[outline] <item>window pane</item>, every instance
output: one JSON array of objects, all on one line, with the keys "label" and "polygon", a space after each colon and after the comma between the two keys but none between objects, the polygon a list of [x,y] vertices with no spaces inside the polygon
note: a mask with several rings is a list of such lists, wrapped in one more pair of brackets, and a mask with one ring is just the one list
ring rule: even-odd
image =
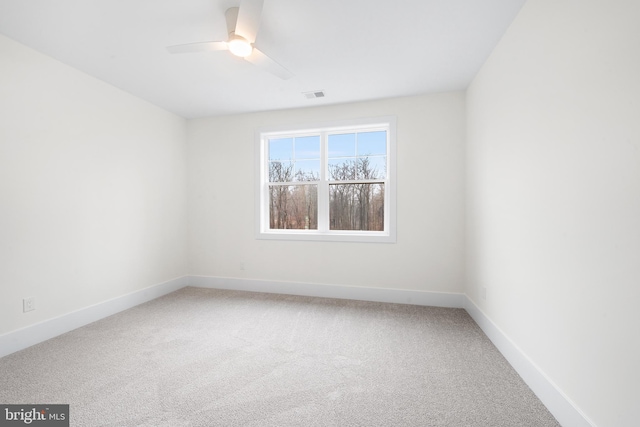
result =
[{"label": "window pane", "polygon": [[269,139],[269,161],[278,160],[293,160],[293,138],[282,138],[280,139]]},{"label": "window pane", "polygon": [[384,231],[384,184],[332,184],[329,186],[330,198],[330,230],[351,230]]},{"label": "window pane", "polygon": [[354,180],[356,175],[356,158],[348,158],[344,159],[330,159],[328,162],[328,180],[337,181]]},{"label": "window pane", "polygon": [[290,162],[285,162],[275,161],[273,162],[269,162],[269,182],[289,182],[293,181],[294,177],[294,165]]},{"label": "window pane", "polygon": [[328,158],[345,157],[354,157],[356,154],[356,133],[349,133],[347,134],[333,134],[328,136]]},{"label": "window pane", "polygon": [[294,175],[295,181],[316,181],[320,179],[320,138],[319,134],[314,136],[301,137],[295,138],[294,145],[295,164]]},{"label": "window pane", "polygon": [[358,158],[357,168],[358,166],[357,175],[357,179],[386,179],[386,156],[367,156]]},{"label": "window pane", "polygon": [[269,192],[270,198],[269,203],[270,229],[312,229],[317,230],[317,203],[318,199],[317,194],[317,185],[302,185],[288,186],[269,186]]},{"label": "window pane", "polygon": [[302,137],[295,138],[295,159],[320,159],[320,138],[319,134],[314,136]]},{"label": "window pane", "polygon": [[316,160],[303,160],[295,162],[295,181],[318,181],[320,178],[320,159]]},{"label": "window pane", "polygon": [[386,131],[378,131],[374,132],[368,132],[358,133],[357,148],[357,152],[358,156],[381,155],[386,155],[387,146]]}]

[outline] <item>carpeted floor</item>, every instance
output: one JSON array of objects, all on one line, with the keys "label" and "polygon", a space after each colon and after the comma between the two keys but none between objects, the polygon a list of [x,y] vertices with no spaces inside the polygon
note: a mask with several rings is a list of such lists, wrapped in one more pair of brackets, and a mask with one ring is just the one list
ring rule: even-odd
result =
[{"label": "carpeted floor", "polygon": [[464,310],[194,288],[186,288],[0,359],[0,403],[70,403],[71,426],[396,426],[476,426],[543,427],[559,425]]}]

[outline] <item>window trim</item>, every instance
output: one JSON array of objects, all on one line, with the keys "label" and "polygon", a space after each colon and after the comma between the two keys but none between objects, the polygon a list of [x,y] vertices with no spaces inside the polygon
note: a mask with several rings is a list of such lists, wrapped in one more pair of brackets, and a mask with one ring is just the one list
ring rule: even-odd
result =
[{"label": "window trim", "polygon": [[[383,116],[370,118],[320,123],[305,125],[287,125],[258,128],[255,132],[255,216],[256,238],[270,240],[283,240],[392,243],[396,241],[396,116]],[[388,129],[387,175],[385,187],[385,231],[333,230],[269,229],[268,192],[268,183],[266,167],[267,162],[266,139],[280,136],[289,136],[293,134],[324,133],[329,134],[338,131],[351,131],[368,130],[377,127]],[[318,190],[319,194],[318,217],[325,216],[328,220],[328,195],[320,196],[322,182],[326,183],[328,187],[323,164]],[[322,158],[326,159],[326,145],[322,143],[321,148],[323,152]]]}]

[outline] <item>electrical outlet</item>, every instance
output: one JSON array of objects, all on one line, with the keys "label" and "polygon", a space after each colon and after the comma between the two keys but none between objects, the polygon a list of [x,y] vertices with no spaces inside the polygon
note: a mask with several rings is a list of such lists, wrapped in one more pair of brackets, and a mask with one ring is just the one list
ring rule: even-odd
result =
[{"label": "electrical outlet", "polygon": [[243,271],[245,270],[245,264],[244,262],[240,262],[240,270]]},{"label": "electrical outlet", "polygon": [[23,312],[27,312],[35,310],[35,297],[30,297],[28,298],[24,298],[23,301]]}]

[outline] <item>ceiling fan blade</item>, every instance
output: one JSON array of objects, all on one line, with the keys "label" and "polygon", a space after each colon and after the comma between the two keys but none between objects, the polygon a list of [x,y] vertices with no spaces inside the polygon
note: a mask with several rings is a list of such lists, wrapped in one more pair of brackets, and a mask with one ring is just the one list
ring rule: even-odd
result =
[{"label": "ceiling fan blade", "polygon": [[262,68],[280,78],[285,80],[289,79],[293,77],[293,73],[292,73],[270,58],[262,52],[255,48],[254,48],[251,54],[244,59]]},{"label": "ceiling fan blade", "polygon": [[169,46],[165,48],[172,54],[181,53],[185,53],[200,52],[211,51],[228,50],[227,43],[220,41],[211,41],[207,42],[200,42],[177,45]]},{"label": "ceiling fan blade", "polygon": [[238,17],[235,29],[236,34],[246,39],[250,43],[254,43],[256,39],[257,34],[260,24],[264,0],[241,0],[241,2],[238,13]]}]

